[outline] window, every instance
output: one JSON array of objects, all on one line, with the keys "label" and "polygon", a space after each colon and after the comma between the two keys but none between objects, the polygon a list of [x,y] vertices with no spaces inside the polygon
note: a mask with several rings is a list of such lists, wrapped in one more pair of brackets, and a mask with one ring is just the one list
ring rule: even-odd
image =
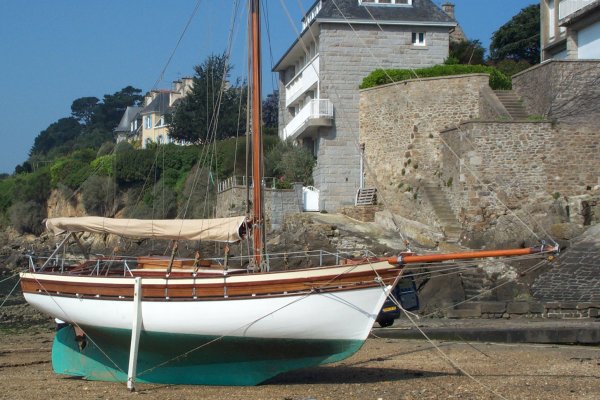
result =
[{"label": "window", "polygon": [[151,129],[152,127],[152,115],[149,115],[144,117],[144,125],[146,129]]},{"label": "window", "polygon": [[413,32],[412,35],[412,45],[415,46],[426,46],[425,37],[425,32]]},{"label": "window", "polygon": [[414,0],[359,0],[359,5],[365,4],[390,5],[411,6],[413,1]]},{"label": "window", "polygon": [[157,122],[156,125],[157,128],[162,127],[166,126],[165,125],[165,119],[164,115],[160,117]]}]

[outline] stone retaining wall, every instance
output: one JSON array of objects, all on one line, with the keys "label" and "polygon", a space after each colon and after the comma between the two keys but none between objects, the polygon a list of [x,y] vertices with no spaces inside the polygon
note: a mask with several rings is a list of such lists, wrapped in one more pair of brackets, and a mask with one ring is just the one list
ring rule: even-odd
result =
[{"label": "stone retaining wall", "polygon": [[379,205],[370,205],[368,206],[356,206],[344,207],[340,209],[340,213],[356,220],[364,222],[371,222],[375,221],[375,214],[383,210],[383,207]]},{"label": "stone retaining wall", "polygon": [[441,163],[444,167],[442,179],[446,184],[444,188],[449,198],[453,209],[470,228],[478,224],[484,226],[507,207],[514,209],[530,204],[592,193],[600,178],[600,144],[597,129],[583,126],[579,127],[563,124],[553,124],[549,122],[471,121],[460,125],[456,128],[442,131],[439,135],[447,145],[441,150]]},{"label": "stone retaining wall", "polygon": [[596,318],[600,317],[600,303],[584,302],[586,303],[564,302],[550,302],[546,303],[517,301],[515,302],[471,302],[460,305],[453,309],[447,310],[445,314],[445,318],[473,318],[496,319],[537,318],[560,319],[573,319]]},{"label": "stone retaining wall", "polygon": [[550,60],[512,76],[513,89],[523,100],[528,111],[531,115],[535,115],[570,124],[597,126],[597,122],[600,118],[600,60]]},{"label": "stone retaining wall", "polygon": [[[284,221],[285,216],[291,214],[299,213],[303,211],[302,188],[302,183],[296,183],[292,189],[264,189],[263,193],[264,199],[264,210],[267,228],[274,229],[280,228]],[[225,217],[245,214],[246,206],[246,188],[242,186],[235,186],[222,192],[217,194],[217,202],[216,217]]]},{"label": "stone retaining wall", "polygon": [[420,189],[420,181],[437,182],[443,167],[440,163],[441,147],[439,132],[443,129],[479,117],[481,89],[488,86],[489,77],[485,74],[468,75],[410,80],[381,86],[361,91],[359,123],[360,131],[360,142],[365,144],[364,156],[366,168],[365,172],[367,184],[378,188],[378,197],[387,209],[402,216],[433,225],[436,220]]}]

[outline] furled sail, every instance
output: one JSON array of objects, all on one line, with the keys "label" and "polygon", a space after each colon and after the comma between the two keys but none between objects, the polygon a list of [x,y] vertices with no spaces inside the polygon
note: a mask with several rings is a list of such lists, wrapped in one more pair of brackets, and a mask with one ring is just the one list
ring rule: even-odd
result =
[{"label": "furled sail", "polygon": [[72,217],[50,218],[45,220],[46,228],[56,235],[71,232],[82,232],[110,234],[134,238],[152,238],[174,240],[197,240],[227,242],[238,242],[243,234],[246,217],[242,216],[225,218],[207,219],[146,220],[134,219],[119,219],[89,216],[87,217]]}]

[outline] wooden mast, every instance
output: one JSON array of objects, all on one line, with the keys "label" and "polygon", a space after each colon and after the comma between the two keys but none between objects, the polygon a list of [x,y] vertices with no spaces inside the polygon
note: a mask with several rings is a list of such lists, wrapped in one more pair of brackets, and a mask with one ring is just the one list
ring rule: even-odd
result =
[{"label": "wooden mast", "polygon": [[264,228],[263,215],[262,184],[262,156],[261,107],[261,67],[260,36],[260,0],[250,0],[251,18],[250,16],[251,32],[251,92],[252,112],[251,116],[252,122],[252,166],[253,188],[253,241],[254,259],[257,267],[261,266],[263,251],[263,232]]}]

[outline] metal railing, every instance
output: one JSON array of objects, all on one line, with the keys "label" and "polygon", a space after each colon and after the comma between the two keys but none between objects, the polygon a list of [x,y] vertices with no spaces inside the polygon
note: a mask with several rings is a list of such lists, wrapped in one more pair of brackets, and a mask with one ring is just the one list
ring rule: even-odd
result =
[{"label": "metal railing", "polygon": [[286,139],[295,136],[302,127],[309,124],[310,120],[318,119],[322,118],[327,119],[333,119],[333,103],[328,99],[313,99],[304,106],[292,120],[288,123],[284,129],[284,139]]},{"label": "metal railing", "polygon": [[[218,181],[217,189],[218,193],[220,193],[235,187],[241,187],[245,188],[247,185],[247,181],[246,176],[236,176],[234,175],[222,181]],[[276,188],[276,177],[264,177],[262,180],[262,186],[265,188]],[[253,187],[253,181],[251,176],[249,179],[250,187]]]}]

